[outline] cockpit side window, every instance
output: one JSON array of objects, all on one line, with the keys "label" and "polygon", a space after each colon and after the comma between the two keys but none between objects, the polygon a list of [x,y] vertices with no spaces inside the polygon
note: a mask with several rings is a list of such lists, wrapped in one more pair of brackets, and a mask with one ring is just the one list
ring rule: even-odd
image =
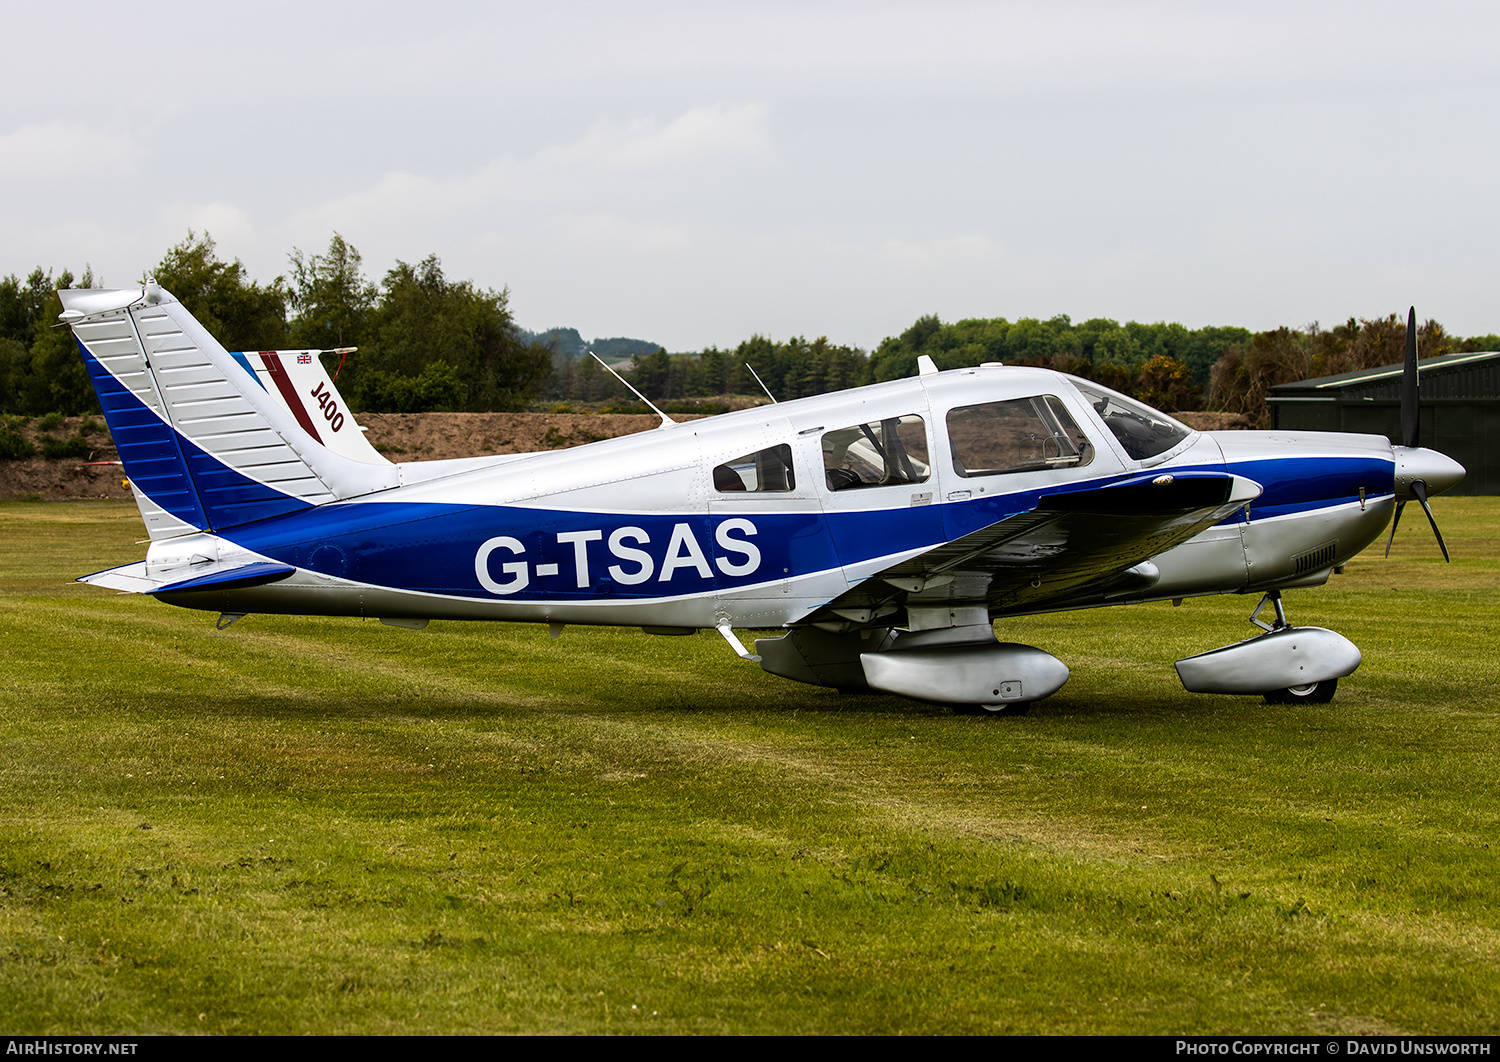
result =
[{"label": "cockpit side window", "polygon": [[790,445],[781,444],[757,452],[733,459],[715,467],[713,471],[714,489],[720,493],[737,492],[763,493],[768,492],[788,492],[795,489],[795,478]]},{"label": "cockpit side window", "polygon": [[913,414],[876,421],[826,432],[822,437],[822,448],[827,486],[832,491],[924,482],[930,475],[925,424],[922,417]]},{"label": "cockpit side window", "polygon": [[1072,382],[1090,403],[1129,456],[1137,460],[1145,460],[1163,453],[1175,446],[1189,435],[1192,430],[1174,419],[1142,403],[1097,384],[1073,377]]},{"label": "cockpit side window", "polygon": [[953,408],[946,419],[954,470],[961,476],[970,477],[1083,466],[1092,463],[1095,449],[1057,396],[1043,395],[1020,399],[993,402]]}]

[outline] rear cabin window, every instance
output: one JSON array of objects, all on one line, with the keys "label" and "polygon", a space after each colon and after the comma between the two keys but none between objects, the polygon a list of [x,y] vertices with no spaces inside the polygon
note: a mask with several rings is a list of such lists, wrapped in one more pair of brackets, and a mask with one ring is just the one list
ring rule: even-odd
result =
[{"label": "rear cabin window", "polygon": [[971,477],[1084,466],[1092,462],[1095,450],[1059,398],[1048,394],[1021,399],[995,402],[953,408],[946,419],[954,470],[961,476]]},{"label": "rear cabin window", "polygon": [[827,487],[834,491],[925,482],[930,475],[924,418],[917,415],[906,415],[829,431],[822,436],[822,449]]},{"label": "rear cabin window", "polygon": [[713,468],[714,490],[725,493],[734,492],[762,493],[767,492],[787,492],[795,489],[795,480],[790,445],[782,444],[731,460]]}]

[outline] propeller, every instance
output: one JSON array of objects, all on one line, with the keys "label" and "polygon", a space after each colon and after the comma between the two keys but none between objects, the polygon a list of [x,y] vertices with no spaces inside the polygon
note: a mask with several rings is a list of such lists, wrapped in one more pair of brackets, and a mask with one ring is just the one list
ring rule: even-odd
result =
[{"label": "propeller", "polygon": [[1405,341],[1405,353],[1401,391],[1401,424],[1403,445],[1414,449],[1420,445],[1419,373],[1417,367],[1417,343],[1414,305],[1409,311]]},{"label": "propeller", "polygon": [[[1401,387],[1401,419],[1402,445],[1409,450],[1418,451],[1420,447],[1420,411],[1416,321],[1414,306],[1409,309],[1406,334],[1405,355]],[[1425,513],[1442,552],[1445,562],[1452,562],[1429,504],[1427,484],[1424,478],[1413,478],[1407,486],[1409,493],[1418,501]],[[1401,499],[1397,505],[1386,550],[1388,557],[1406,501]],[[1419,468],[1422,462],[1415,462]]]},{"label": "propeller", "polygon": [[1450,556],[1437,525],[1429,503],[1425,482],[1419,479],[1412,482],[1410,489],[1422,506],[1446,562],[1451,562]]}]

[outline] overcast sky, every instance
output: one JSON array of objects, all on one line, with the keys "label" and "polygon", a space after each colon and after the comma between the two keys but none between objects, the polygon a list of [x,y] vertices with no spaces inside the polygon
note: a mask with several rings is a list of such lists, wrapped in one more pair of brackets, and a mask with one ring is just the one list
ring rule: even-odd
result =
[{"label": "overcast sky", "polygon": [[518,325],[653,339],[676,351],[801,334],[869,347],[928,312],[944,319],[1067,315],[1267,328],[1417,309],[1460,335],[1499,332],[1500,5],[1475,3],[1201,2],[1029,3],[680,2],[420,3],[92,4],[9,6],[0,92],[0,274],[90,266],[110,286],[132,282],[190,229],[206,230],[262,282],[286,271],[289,251],[321,252],[336,230],[363,253],[369,276],[436,252],[450,277],[509,290]]}]

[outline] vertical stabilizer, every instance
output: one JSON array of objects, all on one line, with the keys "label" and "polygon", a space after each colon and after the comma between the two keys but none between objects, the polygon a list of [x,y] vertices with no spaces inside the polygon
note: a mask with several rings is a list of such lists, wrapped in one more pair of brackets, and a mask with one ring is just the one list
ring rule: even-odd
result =
[{"label": "vertical stabilizer", "polygon": [[59,291],[64,308],[62,319],[72,326],[127,475],[135,487],[143,518],[153,538],[200,530],[227,528],[397,486],[396,466],[357,460],[328,448],[299,423],[286,404],[269,395],[248,363],[229,354],[171,295],[150,283],[141,288]]}]

